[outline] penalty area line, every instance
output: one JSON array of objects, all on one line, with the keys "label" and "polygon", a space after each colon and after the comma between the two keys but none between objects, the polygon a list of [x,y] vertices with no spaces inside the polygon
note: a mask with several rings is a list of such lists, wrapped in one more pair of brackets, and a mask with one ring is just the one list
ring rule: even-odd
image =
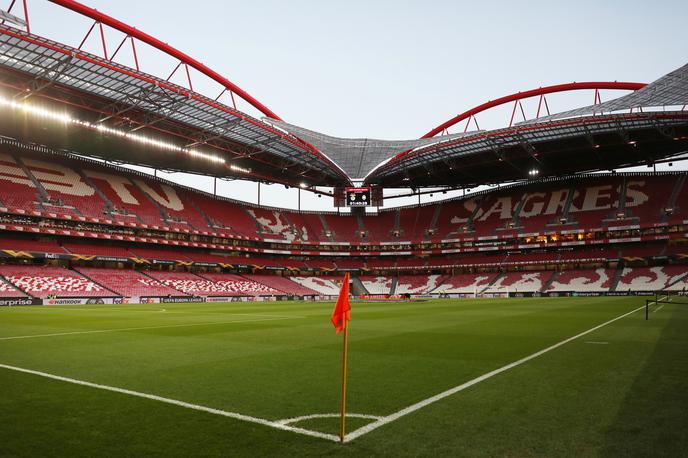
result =
[{"label": "penalty area line", "polygon": [[193,410],[230,418],[246,422],[254,423],[285,431],[332,441],[339,442],[339,438],[337,436],[310,430],[289,425],[279,421],[274,421],[242,414],[190,403],[174,399],[137,391],[75,379],[48,373],[4,364],[0,364],[0,368],[42,377],[54,380],[122,394],[164,403]]},{"label": "penalty area line", "polygon": [[595,331],[614,322],[639,311],[645,308],[645,305],[635,309],[578,334],[557,343],[537,352],[501,367],[455,387],[418,402],[374,422],[360,428],[346,435],[344,442],[349,442],[370,432],[380,427],[395,421],[418,410],[466,389],[483,381],[538,357],[572,341]]}]

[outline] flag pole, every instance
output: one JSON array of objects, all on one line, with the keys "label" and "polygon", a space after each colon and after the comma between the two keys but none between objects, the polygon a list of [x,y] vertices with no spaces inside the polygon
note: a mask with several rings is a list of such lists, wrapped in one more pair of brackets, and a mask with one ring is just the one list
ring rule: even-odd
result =
[{"label": "flag pole", "polygon": [[347,350],[348,330],[348,326],[344,327],[343,346],[342,371],[341,403],[341,413],[340,436],[340,443],[344,443],[345,433],[345,422],[346,400],[346,384],[347,362]]}]

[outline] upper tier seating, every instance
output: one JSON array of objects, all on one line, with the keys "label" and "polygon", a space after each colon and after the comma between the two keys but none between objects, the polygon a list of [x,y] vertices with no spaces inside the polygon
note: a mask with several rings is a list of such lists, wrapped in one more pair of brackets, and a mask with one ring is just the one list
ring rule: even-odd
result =
[{"label": "upper tier seating", "polygon": [[392,278],[388,277],[380,276],[360,276],[359,278],[368,292],[371,294],[389,294],[392,286]]},{"label": "upper tier seating", "polygon": [[127,258],[132,256],[132,253],[127,250],[126,248],[122,247],[106,245],[84,244],[79,244],[65,243],[63,247],[73,254],[117,257]]},{"label": "upper tier seating", "polygon": [[338,242],[361,242],[361,238],[357,235],[358,227],[358,217],[347,215],[324,215],[323,217],[329,229],[333,234],[334,240]]},{"label": "upper tier seating", "polygon": [[442,238],[438,232],[433,236],[426,237],[426,231],[430,229],[430,224],[437,208],[435,205],[420,207],[399,209],[399,228],[401,233],[399,239],[405,241],[420,241],[425,239],[432,240],[440,240]]},{"label": "upper tier seating", "polygon": [[29,211],[37,210],[36,202],[38,201],[37,188],[12,155],[7,154],[0,152],[0,203],[8,208],[17,208]]},{"label": "upper tier seating", "polygon": [[337,296],[340,291],[341,285],[336,283],[333,279],[320,277],[290,277],[288,278],[302,286],[318,292],[323,295]]},{"label": "upper tier seating", "polygon": [[[95,162],[30,152],[13,155],[0,151],[0,206],[27,211],[41,211],[56,214],[111,219],[124,222],[135,222],[182,231],[216,232],[235,236],[293,241],[333,241],[343,243],[365,243],[430,240],[434,241],[459,237],[490,237],[523,233],[542,233],[560,229],[600,229],[640,223],[650,225],[688,218],[688,193],[678,187],[686,176],[678,174],[593,176],[509,187],[436,204],[384,211],[375,216],[361,216],[301,213],[289,210],[277,210],[216,198],[134,172]],[[674,212],[667,218],[664,211],[670,206]],[[566,226],[557,225],[566,217]],[[433,234],[427,232],[434,223]]]},{"label": "upper tier seating", "polygon": [[[23,156],[22,160],[26,167],[46,191],[48,198],[47,203],[43,205],[46,211],[53,213],[67,213],[77,216],[81,215],[89,217],[100,218],[107,218],[106,203],[92,186],[86,183],[83,177],[73,165],[75,161],[67,161],[63,163],[57,163],[53,160],[43,160]],[[76,213],[69,208],[76,208]]]},{"label": "upper tier seating", "polygon": [[4,235],[0,239],[0,250],[8,250],[32,252],[53,253],[67,253],[62,247],[58,245],[56,241],[50,240],[38,241],[26,239],[10,238]]},{"label": "upper tier seating", "polygon": [[254,238],[258,237],[256,223],[242,207],[233,202],[217,199],[199,193],[190,195],[191,200],[200,210],[204,212],[215,225],[214,231],[220,233],[225,233],[245,237]]},{"label": "upper tier seating", "polygon": [[426,294],[431,292],[437,288],[448,277],[441,275],[399,275],[395,293],[396,294]]},{"label": "upper tier seating", "polygon": [[148,259],[171,260],[191,260],[187,255],[189,253],[176,251],[172,249],[168,250],[164,249],[150,248],[132,247],[128,250],[135,256],[144,258]]},{"label": "upper tier seating", "polygon": [[43,298],[53,294],[59,297],[78,297],[113,296],[117,295],[75,272],[67,269],[44,266],[10,266],[0,266],[0,273],[7,281],[23,291],[34,297]]},{"label": "upper tier seating", "polygon": [[613,269],[604,269],[600,268],[595,270],[571,270],[560,272],[553,281],[546,291],[560,292],[565,291],[592,292],[599,292],[608,291],[611,285],[615,272]]},{"label": "upper tier seating", "polygon": [[[363,228],[366,235],[361,241],[372,243],[372,242],[389,241],[394,239],[392,232],[394,228],[396,211],[392,212],[383,212],[375,216],[366,216],[362,218]],[[401,238],[402,240],[406,240],[405,238]]]},{"label": "upper tier seating", "polygon": [[459,294],[475,294],[479,293],[489,285],[495,278],[499,274],[495,273],[479,273],[477,274],[460,274],[452,276],[446,280],[433,292],[436,293]]},{"label": "upper tier seating", "polygon": [[97,282],[112,291],[123,296],[128,297],[163,296],[182,296],[186,295],[155,280],[138,271],[129,269],[116,269],[77,267],[75,270],[87,277]]},{"label": "upper tier seating", "polygon": [[324,230],[318,215],[314,214],[310,214],[293,212],[284,212],[285,216],[291,223],[302,241],[307,242],[313,242],[327,239],[324,235]]}]

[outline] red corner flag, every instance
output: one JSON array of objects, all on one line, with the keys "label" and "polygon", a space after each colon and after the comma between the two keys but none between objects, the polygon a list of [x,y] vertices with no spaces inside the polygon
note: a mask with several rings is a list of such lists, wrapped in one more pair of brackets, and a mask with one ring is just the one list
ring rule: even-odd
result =
[{"label": "red corner flag", "polygon": [[331,319],[331,321],[335,328],[337,333],[338,333],[345,329],[350,318],[350,312],[351,308],[349,300],[349,273],[346,273],[345,275],[343,284],[334,310]]}]

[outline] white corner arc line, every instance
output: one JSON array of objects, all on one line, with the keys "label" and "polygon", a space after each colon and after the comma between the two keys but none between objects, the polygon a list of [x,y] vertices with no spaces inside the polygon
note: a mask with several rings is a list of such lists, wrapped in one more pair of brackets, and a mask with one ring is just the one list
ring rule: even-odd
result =
[{"label": "white corner arc line", "polygon": [[95,330],[66,332],[45,334],[14,336],[0,337],[0,341],[9,340],[36,338],[60,336],[72,335],[91,334],[128,331],[139,330],[173,328],[185,327],[204,326],[210,326],[226,324],[236,324],[252,322],[285,320],[290,319],[295,319],[298,317],[284,317],[280,318],[270,318],[243,320],[236,320],[220,322],[197,323],[169,325],[149,326],[140,327],[118,328]]},{"label": "white corner arc line", "polygon": [[571,337],[557,343],[537,352],[501,367],[455,387],[418,402],[374,422],[360,428],[346,435],[344,442],[349,442],[378,428],[445,398],[479,383],[501,373],[538,357],[559,347],[634,313],[645,308],[644,305],[633,310]]},{"label": "white corner arc line", "polygon": [[339,442],[339,437],[333,435],[292,426],[278,422],[233,412],[226,411],[151,394],[126,389],[112,386],[99,384],[43,372],[4,364],[0,364],[0,368],[33,375],[74,384],[132,396],[165,403],[189,409],[208,413],[247,422],[259,424],[277,429],[291,432],[303,435]]},{"label": "white corner arc line", "polygon": [[[339,413],[327,413],[323,414],[314,414],[301,416],[278,420],[277,422],[284,425],[288,425],[312,419],[323,418],[339,418],[341,414]],[[358,418],[374,420],[380,420],[385,417],[380,416],[365,414],[350,413],[346,413],[346,418]]]}]

